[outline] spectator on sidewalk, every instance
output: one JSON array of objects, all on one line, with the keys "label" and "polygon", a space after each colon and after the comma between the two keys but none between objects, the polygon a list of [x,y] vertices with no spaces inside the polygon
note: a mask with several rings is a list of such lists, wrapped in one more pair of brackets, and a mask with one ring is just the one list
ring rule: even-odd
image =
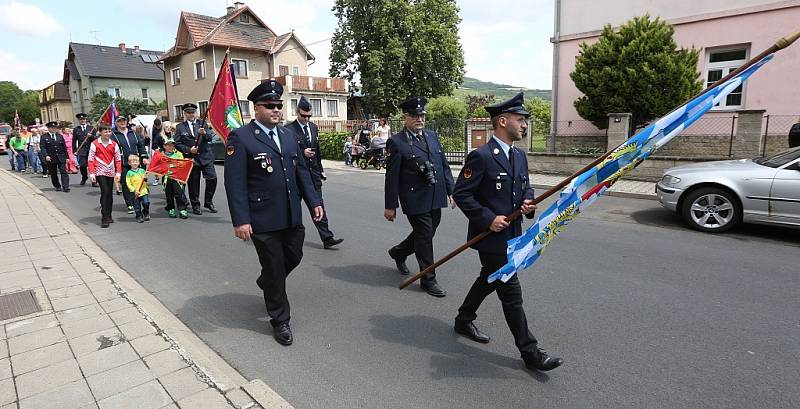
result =
[{"label": "spectator on sidewalk", "polygon": [[16,163],[15,157],[12,152],[10,143],[11,139],[12,138],[8,137],[5,140],[5,147],[10,166],[10,171],[15,171],[16,169]]},{"label": "spectator on sidewalk", "polygon": [[142,223],[150,220],[149,210],[150,204],[146,173],[145,169],[139,168],[139,157],[135,153],[128,156],[128,161],[130,168],[125,176],[125,180],[128,190],[133,193],[133,204],[137,222]]},{"label": "spectator on sidewalk", "polygon": [[9,155],[13,157],[15,161],[15,170],[21,173],[24,173],[26,169],[26,148],[27,142],[18,131],[14,131],[13,135],[10,139],[9,144],[11,150]]},{"label": "spectator on sidewalk", "polygon": [[358,145],[362,146],[365,149],[369,147],[370,139],[370,135],[369,124],[367,120],[363,120],[362,124],[358,125],[357,130],[355,134],[355,139]]},{"label": "spectator on sidewalk", "polygon": [[800,146],[800,120],[798,123],[794,124],[791,128],[788,135],[788,144],[790,148]]},{"label": "spectator on sidewalk", "polygon": [[376,130],[378,134],[379,137],[383,138],[383,140],[388,140],[391,134],[391,129],[387,122],[386,118],[381,118],[379,124],[379,125]]},{"label": "spectator on sidewalk", "polygon": [[343,152],[343,153],[345,157],[345,165],[353,167],[353,163],[352,165],[353,158],[352,152],[353,146],[353,138],[350,136],[348,136],[344,145]]},{"label": "spectator on sidewalk", "polygon": [[[163,177],[164,191],[167,204],[166,209],[170,218],[176,218],[176,205],[177,207],[177,213],[181,219],[188,219],[188,213],[187,209],[188,205],[188,201],[185,194],[185,185],[169,177],[169,172]],[[175,140],[171,137],[164,140],[164,154],[171,158],[180,159],[184,158],[181,152],[175,149]]]},{"label": "spectator on sidewalk", "polygon": [[111,140],[112,131],[108,124],[103,123],[98,124],[99,138],[91,142],[87,161],[88,165],[89,176],[92,184],[99,184],[101,192],[100,198],[101,210],[101,227],[106,229],[113,220],[111,216],[113,201],[113,185],[120,183],[121,167],[121,151],[115,141]]},{"label": "spectator on sidewalk", "polygon": [[28,140],[28,159],[31,170],[34,174],[42,172],[42,165],[39,159],[40,147],[40,142],[41,138],[38,129],[34,128],[31,132],[31,134]]}]

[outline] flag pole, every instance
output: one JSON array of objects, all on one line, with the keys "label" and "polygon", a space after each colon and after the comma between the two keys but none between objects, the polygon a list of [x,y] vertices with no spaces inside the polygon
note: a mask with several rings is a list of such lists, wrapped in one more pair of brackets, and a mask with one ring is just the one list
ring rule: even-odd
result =
[{"label": "flag pole", "polygon": [[[211,107],[211,102],[216,91],[217,83],[216,77],[213,88],[212,86],[212,91],[208,100],[209,102],[206,109],[202,114],[201,119],[201,128],[205,128],[207,117]],[[227,62],[228,63],[229,59],[230,47],[226,51],[225,56],[221,65],[220,72]],[[198,130],[198,134],[195,139],[195,143],[194,147],[198,147],[200,142],[200,136]]]},{"label": "flag pole", "polygon": [[[80,151],[83,147],[88,141],[88,135],[85,135],[84,139],[81,144],[76,151],[76,152]],[[99,121],[101,117],[102,119],[111,107],[113,105],[109,104],[109,105],[99,117],[97,121],[96,120],[96,125]],[[96,139],[97,133],[97,126],[94,126],[92,132],[92,137]],[[112,102],[113,104],[113,96],[112,98]],[[111,125],[113,124],[108,124]]]},{"label": "flag pole", "polygon": [[[781,38],[777,41],[769,48],[749,60],[744,64],[719,80],[715,82],[699,93],[688,99],[690,100],[694,99],[710,91],[710,90],[727,81],[761,60],[768,55],[783,49],[787,47],[800,38],[800,31],[799,31]],[[490,234],[492,230],[486,230],[460,246],[432,264],[422,271],[417,273],[403,282],[398,288],[402,290],[434,269],[440,266],[462,252],[480,241]],[[615,148],[610,150],[557,184],[533,200],[534,205],[539,203],[558,192],[566,186],[576,177],[601,163],[613,152],[627,143],[627,140]],[[519,218],[522,214],[520,209],[516,209],[511,215],[505,217],[505,221],[509,223]],[[679,108],[674,109],[664,116],[667,116]]]}]

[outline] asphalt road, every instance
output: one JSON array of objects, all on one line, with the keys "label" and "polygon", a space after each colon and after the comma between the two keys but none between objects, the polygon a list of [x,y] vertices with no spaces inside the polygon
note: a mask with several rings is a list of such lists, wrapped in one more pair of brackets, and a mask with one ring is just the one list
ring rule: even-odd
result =
[{"label": "asphalt road", "polygon": [[[543,349],[566,360],[564,366],[547,374],[525,371],[495,295],[489,296],[479,312],[478,327],[493,338],[489,345],[476,344],[452,332],[453,317],[478,269],[477,254],[469,250],[438,270],[440,284],[449,292],[445,299],[436,299],[420,291],[418,285],[399,292],[400,277],[385,252],[411,230],[404,216],[392,224],[383,220],[383,177],[373,171],[330,171],[324,194],[333,230],[346,241],[337,250],[324,250],[308,216],[304,260],[288,279],[295,344],[282,348],[270,336],[262,296],[254,282],[259,269],[254,248],[233,238],[222,184],[218,187],[216,204],[223,211],[182,220],[166,218],[161,187],[153,188],[153,221],[140,225],[124,213],[121,195],[115,197],[115,222],[110,229],[99,229],[99,190],[74,186],[71,193],[53,192],[48,179],[30,178],[51,200],[88,233],[125,269],[247,378],[261,378],[297,408],[584,408],[591,407],[636,408],[800,408],[800,240],[798,231],[753,225],[722,236],[690,231],[655,201],[606,197],[579,218],[551,245],[540,262],[520,275],[529,322]],[[466,220],[458,210],[446,211],[434,243],[439,257],[460,244],[466,235]]]}]

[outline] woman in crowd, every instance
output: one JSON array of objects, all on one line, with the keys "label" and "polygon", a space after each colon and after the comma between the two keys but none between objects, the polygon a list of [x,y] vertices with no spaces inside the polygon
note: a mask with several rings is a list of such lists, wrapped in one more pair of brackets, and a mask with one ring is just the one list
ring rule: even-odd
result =
[{"label": "woman in crowd", "polygon": [[73,137],[71,128],[63,127],[61,133],[65,141],[67,148],[67,162],[66,164],[67,172],[75,175],[78,171],[77,161],[72,149]]},{"label": "woman in crowd", "polygon": [[379,124],[377,128],[378,135],[382,140],[387,141],[391,135],[391,129],[386,118],[381,118]]}]

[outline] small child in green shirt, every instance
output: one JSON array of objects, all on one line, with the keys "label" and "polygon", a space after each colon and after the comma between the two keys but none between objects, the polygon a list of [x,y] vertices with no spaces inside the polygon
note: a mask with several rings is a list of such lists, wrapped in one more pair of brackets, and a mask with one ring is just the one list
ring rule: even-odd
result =
[{"label": "small child in green shirt", "polygon": [[149,193],[146,174],[144,169],[139,168],[139,157],[135,153],[128,156],[128,163],[131,168],[127,173],[125,179],[128,190],[134,194],[133,204],[137,222],[142,223],[150,220],[149,209],[150,204],[149,199]]}]

